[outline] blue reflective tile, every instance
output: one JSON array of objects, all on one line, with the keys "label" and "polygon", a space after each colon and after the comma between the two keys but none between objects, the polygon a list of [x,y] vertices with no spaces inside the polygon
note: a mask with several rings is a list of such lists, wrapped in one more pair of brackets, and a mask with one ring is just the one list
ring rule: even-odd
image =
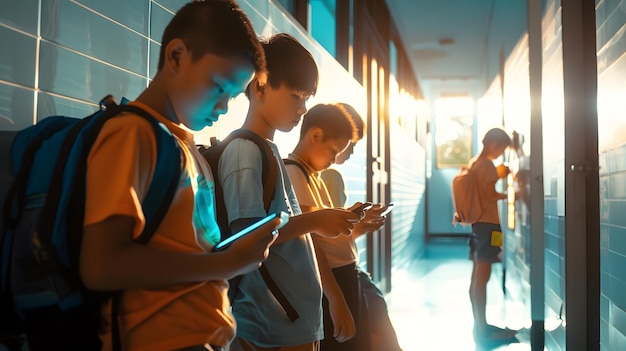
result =
[{"label": "blue reflective tile", "polygon": [[[265,1],[257,1],[252,5],[247,1],[240,1],[239,4],[250,20],[257,34],[261,36],[267,36],[273,33],[284,31],[289,31],[287,30],[279,30],[274,23],[275,19],[271,17],[270,8],[275,6],[269,1],[263,0]],[[286,14],[281,14],[281,17],[286,17]]]},{"label": "blue reflective tile", "polygon": [[[622,308],[614,304],[610,304],[610,319],[609,323],[622,335],[622,337],[626,336],[626,311]],[[626,343],[622,345],[619,349],[626,349]]]},{"label": "blue reflective tile", "polygon": [[[626,15],[621,9],[616,11],[612,11],[610,15],[606,19],[606,21],[602,29],[603,35],[607,40],[609,40],[614,37],[617,37],[616,33],[621,29],[624,23],[626,23]],[[606,0],[603,2],[607,2],[607,8],[618,9],[621,7],[621,0],[613,1],[615,0]]]},{"label": "blue reflective tile", "polygon": [[614,225],[622,227],[626,227],[626,216],[624,216],[626,209],[626,200],[621,199],[617,200],[609,201],[607,205],[609,214],[608,222]]},{"label": "blue reflective tile", "polygon": [[[610,274],[602,277],[606,280],[602,285],[603,288],[602,293],[607,296],[611,303],[619,306],[624,309],[626,309],[626,283],[617,279]],[[624,269],[621,266],[620,269]]]},{"label": "blue reflective tile", "polygon": [[190,1],[188,0],[153,0],[153,3],[157,3],[172,12],[175,13],[187,3]]},{"label": "blue reflective tile", "polygon": [[607,152],[608,171],[612,173],[626,171],[626,145],[622,146],[614,149]]},{"label": "blue reflective tile", "polygon": [[148,39],[74,3],[65,2],[44,2],[42,8],[42,38],[104,61],[119,67],[124,68],[141,75],[147,75],[147,51]]},{"label": "blue reflective tile", "polygon": [[86,6],[91,9],[108,17],[148,37],[148,19],[150,0],[135,0],[131,1],[125,0],[109,0],[105,1],[97,0],[74,0],[77,2]]},{"label": "blue reflective tile", "polygon": [[626,350],[626,335],[622,332],[613,326],[610,326],[608,332],[609,332],[608,343],[608,350],[614,351],[621,350]]},{"label": "blue reflective tile", "polygon": [[146,79],[115,68],[69,51],[51,43],[42,42],[40,53],[40,90],[47,92],[51,92],[89,102],[96,103],[108,94],[113,94],[118,100],[123,96],[133,99],[146,88]]},{"label": "blue reflective tile", "polygon": [[34,92],[35,91],[7,85],[0,83],[0,130],[20,130],[33,124]]},{"label": "blue reflective tile", "polygon": [[152,4],[151,16],[150,21],[150,31],[149,37],[154,40],[160,43],[162,39],[163,33],[165,28],[174,15],[172,13],[155,4]]},{"label": "blue reflective tile", "polygon": [[[626,287],[626,270],[622,268],[626,266],[626,256],[612,251],[608,251],[606,258],[606,268],[607,272],[611,275],[611,279],[616,279],[624,283],[623,287]],[[617,294],[623,295],[626,300],[626,290],[622,291],[618,291]],[[622,306],[626,307],[626,303],[623,303]]]},{"label": "blue reflective tile", "polygon": [[37,35],[38,7],[39,0],[24,0],[14,1],[6,0],[4,1],[0,1],[0,22],[12,27],[22,30],[32,35]]},{"label": "blue reflective tile", "polygon": [[36,41],[34,38],[4,27],[0,27],[0,48],[4,48],[0,52],[0,80],[4,80],[10,82],[29,87],[34,87],[35,75]]},{"label": "blue reflective tile", "polygon": [[66,99],[45,93],[39,93],[38,97],[37,114],[37,120],[39,121],[46,117],[54,115],[62,115],[64,116],[81,118],[89,115],[96,111],[99,107],[85,103],[79,102],[75,100]]},{"label": "blue reflective tile", "polygon": [[161,45],[152,41],[149,42],[150,48],[149,61],[148,76],[151,80],[155,77],[158,67],[159,55],[160,55]]},{"label": "blue reflective tile", "polygon": [[620,253],[623,255],[626,255],[626,227],[610,226],[609,229],[609,250]]}]

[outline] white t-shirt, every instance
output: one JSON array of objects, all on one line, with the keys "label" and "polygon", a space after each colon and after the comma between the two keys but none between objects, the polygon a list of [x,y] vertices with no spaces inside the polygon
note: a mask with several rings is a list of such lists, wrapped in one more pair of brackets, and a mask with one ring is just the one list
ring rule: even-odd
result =
[{"label": "white t-shirt", "polygon": [[[322,300],[322,288],[310,234],[306,233],[299,237],[271,247],[269,256],[264,264],[279,287],[299,315],[298,320],[290,321],[282,307],[268,289],[258,270],[245,274],[240,282],[239,291],[233,303],[233,310],[237,323],[237,336],[252,342],[258,346],[266,348],[310,343],[323,338],[321,298]],[[266,216],[263,199],[262,168],[261,151],[255,143],[249,140],[238,138],[229,143],[220,159],[217,176],[223,187],[225,204],[228,212],[229,222],[242,218],[257,218]],[[270,212],[284,211],[294,215],[302,214],[276,145],[267,140],[279,165],[275,196],[270,205]]]}]

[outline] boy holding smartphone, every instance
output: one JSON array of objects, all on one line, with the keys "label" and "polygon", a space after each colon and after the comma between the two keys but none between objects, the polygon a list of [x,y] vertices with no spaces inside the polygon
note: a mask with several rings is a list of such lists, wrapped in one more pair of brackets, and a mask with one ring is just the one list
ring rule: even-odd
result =
[{"label": "boy holding smartphone", "polygon": [[[318,79],[317,65],[309,52],[291,35],[280,33],[262,41],[267,63],[267,82],[255,79],[249,85],[246,91],[250,104],[243,128],[263,137],[273,151],[274,161],[278,163],[275,195],[270,203],[269,212],[284,211],[291,215],[289,222],[283,227],[264,264],[279,289],[299,316],[292,321],[270,291],[259,270],[253,271],[242,276],[232,303],[238,326],[237,336],[231,350],[245,350],[317,351],[323,335],[321,305],[321,283],[314,250],[309,233],[313,232],[332,237],[349,235],[359,217],[352,212],[340,209],[328,209],[314,213],[302,214],[277,147],[272,141],[276,130],[287,132],[297,125],[305,112],[307,99],[316,92]],[[254,142],[246,139],[236,138],[229,143],[220,158],[216,177],[224,189],[224,200],[230,228],[236,232],[267,213],[264,208],[261,150]]]},{"label": "boy holding smartphone", "polygon": [[[379,204],[374,207],[368,204],[360,222],[355,227],[350,236],[334,238],[313,236],[320,268],[327,267],[331,270],[326,280],[322,271],[325,297],[323,301],[325,336],[321,344],[321,350],[372,350],[371,333],[367,316],[367,309],[357,267],[357,252],[354,240],[357,236],[379,229],[385,219],[378,215],[383,210]],[[338,155],[348,148],[350,144],[358,140],[357,128],[346,110],[338,104],[320,104],[313,107],[304,117],[299,142],[286,161],[289,174],[301,208],[305,212],[314,212],[326,208],[335,207],[319,173],[334,163]],[[336,304],[343,304],[348,307],[350,316],[341,315],[341,310]],[[342,299],[331,298],[334,289],[339,289]],[[353,211],[362,206],[358,203],[353,206]],[[389,350],[388,346],[380,349]]]},{"label": "boy holding smartphone", "polygon": [[[277,237],[270,234],[280,220],[274,219],[223,252],[211,252],[220,237],[212,206],[214,198],[212,173],[203,157],[197,151],[191,130],[199,130],[217,121],[219,116],[227,111],[229,99],[240,94],[255,75],[257,80],[264,78],[265,65],[263,51],[248,18],[234,1],[222,0],[191,1],[180,9],[164,30],[157,73],[149,86],[131,104],[146,111],[168,130],[180,148],[181,162],[170,166],[181,168],[174,198],[151,240],[145,245],[135,241],[145,224],[142,203],[152,178],[158,155],[154,133],[149,123],[138,115],[127,113],[106,121],[91,150],[87,163],[84,233],[80,257],[80,273],[82,281],[90,289],[100,291],[123,291],[116,320],[112,318],[110,302],[102,308],[101,339],[103,343],[102,350],[111,350],[115,341],[119,341],[123,350],[227,350],[235,334],[235,321],[230,311],[227,294],[228,278],[254,270],[267,257],[268,247]],[[119,321],[119,338],[112,339],[114,321]]]},{"label": "boy holding smartphone", "polygon": [[[362,312],[359,318],[363,327],[357,327],[357,338],[362,339],[361,345],[363,350],[384,350],[401,351],[394,328],[389,318],[387,305],[383,293],[375,284],[368,273],[360,268],[357,260],[356,271],[362,302]],[[345,206],[347,201],[346,188],[341,172],[333,168],[325,168],[320,174],[334,205],[338,207]],[[367,212],[365,217],[352,233],[352,238],[378,230],[384,224],[386,215],[393,209],[393,202],[383,207],[379,204],[375,205]],[[357,141],[362,139],[364,135],[365,125],[363,120],[354,107],[346,103],[337,103],[346,111],[356,127]],[[347,148],[336,157],[335,164],[342,164],[349,159],[357,142],[351,142]],[[356,251],[356,244],[352,241],[352,250]],[[329,350],[335,350],[340,348],[329,348]]]}]

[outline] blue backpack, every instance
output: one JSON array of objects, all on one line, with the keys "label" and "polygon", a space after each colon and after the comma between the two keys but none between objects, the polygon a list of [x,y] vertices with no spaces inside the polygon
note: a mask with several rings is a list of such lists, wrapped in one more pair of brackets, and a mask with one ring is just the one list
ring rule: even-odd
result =
[{"label": "blue backpack", "polygon": [[16,132],[0,131],[0,200],[3,204],[0,226],[0,326],[0,343],[11,349],[19,350],[26,341],[31,351],[42,350],[101,350],[101,343],[97,335],[101,322],[100,311],[103,302],[113,298],[112,327],[114,349],[120,349],[119,330],[116,319],[121,292],[97,292],[87,289],[80,279],[78,264],[83,232],[87,156],[99,132],[106,121],[127,111],[147,119],[153,127],[157,142],[157,162],[154,176],[142,206],[147,223],[138,241],[144,244],[148,242],[160,224],[168,209],[177,187],[180,174],[180,149],[175,139],[165,127],[144,110],[132,105],[117,105],[110,96],[102,100],[100,110],[85,118],[54,116],[43,119],[35,125]]}]

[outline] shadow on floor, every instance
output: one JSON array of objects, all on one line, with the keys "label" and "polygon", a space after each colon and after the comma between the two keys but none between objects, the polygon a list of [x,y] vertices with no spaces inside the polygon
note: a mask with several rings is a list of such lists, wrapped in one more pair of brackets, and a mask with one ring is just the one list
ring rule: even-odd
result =
[{"label": "shadow on floor", "polygon": [[472,264],[467,258],[468,252],[467,239],[437,239],[427,244],[423,257],[406,269],[394,271],[392,277],[392,291],[388,297],[390,315],[396,329],[400,343],[405,351],[530,351],[529,321],[522,317],[526,314],[520,310],[524,306],[516,306],[505,300],[502,288],[502,264],[494,264],[488,285],[487,302],[487,319],[490,324],[521,330],[513,340],[477,346],[472,336],[473,318],[468,293]]}]

